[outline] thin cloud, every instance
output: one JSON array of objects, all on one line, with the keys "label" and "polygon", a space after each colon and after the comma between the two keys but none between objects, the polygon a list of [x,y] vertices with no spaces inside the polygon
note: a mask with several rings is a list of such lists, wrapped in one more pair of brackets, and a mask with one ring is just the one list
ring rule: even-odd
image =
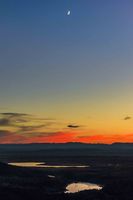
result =
[{"label": "thin cloud", "polygon": [[19,126],[19,130],[20,128],[19,132],[33,131],[37,130],[46,126],[43,124],[42,125],[30,126]]},{"label": "thin cloud", "polygon": [[17,134],[13,132],[6,130],[0,130],[0,144],[16,143],[26,143],[27,140],[25,136]]},{"label": "thin cloud", "polygon": [[[0,143],[18,143],[39,142],[49,142],[47,141],[53,142],[57,140],[60,141],[69,141],[71,137],[73,140],[74,133],[71,133],[62,131],[64,127],[64,124],[58,121],[58,120],[54,118],[50,118],[46,116],[42,118],[24,113],[8,112],[2,112],[4,113],[0,113],[0,126],[2,130],[0,130]],[[67,125],[65,124],[68,128],[72,129],[76,129],[80,127],[79,125],[73,124],[69,124]]]},{"label": "thin cloud", "polygon": [[[50,118],[39,118],[35,116],[29,114],[23,113],[7,112],[5,113],[0,113],[0,126],[6,126],[4,127],[8,126],[15,127],[20,129],[21,127],[22,131],[24,131],[29,129],[30,130],[38,128],[45,126],[45,127],[47,126],[51,126],[49,125],[57,123],[54,120],[56,119]],[[35,123],[35,126],[32,126],[28,124],[31,123]]]},{"label": "thin cloud", "polygon": [[10,143],[26,143],[39,142],[37,141],[42,142],[40,141],[44,142],[45,138],[47,139],[51,138],[60,136],[61,135],[62,135],[61,133],[57,132],[32,132],[32,131],[27,133],[23,132],[25,133],[20,133],[20,134],[16,132],[5,130],[0,130],[0,142],[1,144]]},{"label": "thin cloud", "polygon": [[29,114],[21,113],[8,112],[4,113],[6,112],[2,113],[1,114],[5,116],[15,117],[22,116],[20,117],[27,116],[31,116]]},{"label": "thin cloud", "polygon": [[10,125],[10,120],[7,118],[1,118],[0,121],[0,126],[10,126],[11,124]]},{"label": "thin cloud", "polygon": [[26,134],[26,137],[30,137],[31,139],[31,135],[33,140],[35,137],[41,138],[45,138],[48,137],[55,136],[59,133],[57,132],[30,132]]},{"label": "thin cloud", "polygon": [[0,138],[3,137],[10,135],[11,132],[7,130],[0,130]]},{"label": "thin cloud", "polygon": [[81,127],[78,125],[71,124],[67,125],[68,128],[72,128],[75,129]]},{"label": "thin cloud", "polygon": [[0,116],[1,114],[0,119],[0,126],[15,126],[16,123],[22,123],[27,122],[29,121],[28,116],[29,116],[28,114],[20,113],[1,113]]},{"label": "thin cloud", "polygon": [[125,119],[123,120],[129,120],[133,117],[127,116],[123,118]]}]

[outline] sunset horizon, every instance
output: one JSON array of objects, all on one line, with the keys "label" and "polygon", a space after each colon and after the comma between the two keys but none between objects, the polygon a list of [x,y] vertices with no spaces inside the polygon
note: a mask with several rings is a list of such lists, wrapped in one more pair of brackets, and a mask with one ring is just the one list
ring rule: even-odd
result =
[{"label": "sunset horizon", "polygon": [[125,3],[118,1],[116,4],[115,1],[107,2],[105,0],[92,2],[77,0],[66,0],[54,2],[46,1],[38,3],[36,0],[32,2],[28,1],[18,2],[15,0],[13,5],[9,0],[5,2],[1,0],[1,29],[0,38],[1,42],[0,77],[0,89],[1,93],[0,106],[0,143],[16,143],[65,142],[104,143],[110,144],[116,142],[133,142],[133,97],[132,90],[133,80],[132,76],[133,72],[133,56],[132,58],[133,49],[132,34],[133,36],[132,21],[133,16],[132,9],[132,2]]},{"label": "sunset horizon", "polygon": [[[76,123],[71,123],[52,118],[45,118],[32,115],[31,114],[17,113],[7,112],[9,113],[1,113],[0,116],[0,125],[2,128],[0,131],[0,144],[20,143],[24,144],[25,143],[66,143],[71,142],[90,143],[94,144],[99,143],[106,144],[110,144],[118,142],[123,143],[129,143],[133,142],[133,133],[126,133],[122,132],[114,133],[110,133],[107,129],[106,132],[101,130],[93,129],[88,130],[88,126]],[[125,119],[122,119],[126,124]]]}]

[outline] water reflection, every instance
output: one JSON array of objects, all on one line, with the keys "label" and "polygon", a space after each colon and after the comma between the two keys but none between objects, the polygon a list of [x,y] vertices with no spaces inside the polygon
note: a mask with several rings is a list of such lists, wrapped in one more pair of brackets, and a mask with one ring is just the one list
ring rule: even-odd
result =
[{"label": "water reflection", "polygon": [[54,178],[56,177],[52,175],[48,175],[49,178]]},{"label": "water reflection", "polygon": [[36,168],[41,167],[42,167],[46,164],[43,162],[10,162],[12,163],[7,163],[10,165],[24,167],[38,167]]},{"label": "water reflection", "polygon": [[10,162],[12,163],[7,163],[10,165],[24,167],[29,167],[44,168],[85,168],[90,166],[80,165],[76,166],[78,165],[47,165],[43,162]]},{"label": "water reflection", "polygon": [[83,183],[79,182],[77,183],[72,183],[67,186],[66,189],[65,193],[75,193],[86,190],[95,190],[93,189],[97,190],[101,190],[103,187],[97,184],[89,183]]}]

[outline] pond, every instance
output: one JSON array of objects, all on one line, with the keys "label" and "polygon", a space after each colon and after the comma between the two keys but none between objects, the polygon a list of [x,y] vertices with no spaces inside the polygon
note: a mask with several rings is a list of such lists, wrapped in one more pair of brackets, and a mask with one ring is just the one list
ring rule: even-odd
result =
[{"label": "pond", "polygon": [[55,178],[55,176],[53,175],[48,175],[49,178]]},{"label": "pond", "polygon": [[46,163],[42,162],[10,162],[12,163],[7,163],[10,165],[24,167],[35,167],[39,168],[40,167],[44,167],[42,166]]},{"label": "pond", "polygon": [[103,187],[97,184],[92,183],[88,183],[78,182],[76,183],[72,183],[68,185],[67,185],[65,193],[75,193],[86,190],[95,190],[93,189],[97,190],[101,190]]},{"label": "pond", "polygon": [[29,167],[44,168],[85,168],[90,166],[82,165],[48,165],[44,163],[46,162],[10,162],[12,163],[7,163],[10,165],[24,167]]}]

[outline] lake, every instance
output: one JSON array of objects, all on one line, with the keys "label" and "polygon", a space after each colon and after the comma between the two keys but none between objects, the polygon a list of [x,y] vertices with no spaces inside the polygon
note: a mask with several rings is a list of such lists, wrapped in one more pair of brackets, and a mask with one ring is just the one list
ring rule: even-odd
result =
[{"label": "lake", "polygon": [[10,165],[22,167],[28,167],[43,168],[85,168],[90,166],[82,165],[48,165],[44,163],[46,162],[10,162],[12,163],[7,163]]},{"label": "lake", "polygon": [[91,183],[86,183],[78,182],[76,183],[72,183],[68,185],[67,185],[65,193],[75,193],[86,190],[95,190],[93,189],[97,190],[101,190],[103,187],[97,184]]}]

